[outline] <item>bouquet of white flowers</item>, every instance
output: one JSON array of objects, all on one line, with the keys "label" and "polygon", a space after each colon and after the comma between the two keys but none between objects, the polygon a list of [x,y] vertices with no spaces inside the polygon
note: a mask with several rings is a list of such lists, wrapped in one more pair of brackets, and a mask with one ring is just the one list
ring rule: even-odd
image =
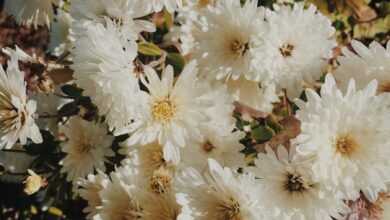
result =
[{"label": "bouquet of white flowers", "polygon": [[[0,42],[3,57],[0,69],[0,188],[0,219],[192,220],[339,220],[390,219],[390,85],[390,5],[387,1],[347,0],[343,1],[217,0],[4,0],[3,5],[6,21],[13,19],[11,29],[32,35],[43,32],[42,36],[31,41],[21,38]],[[5,31],[0,23],[0,34]]]}]

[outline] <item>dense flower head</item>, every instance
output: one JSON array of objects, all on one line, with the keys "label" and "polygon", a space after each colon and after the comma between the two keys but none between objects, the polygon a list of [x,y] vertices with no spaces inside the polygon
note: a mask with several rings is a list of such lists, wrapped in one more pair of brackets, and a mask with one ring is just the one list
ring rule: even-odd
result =
[{"label": "dense flower head", "polygon": [[300,100],[296,102],[299,108],[297,116],[301,121],[302,133],[294,140],[298,145],[298,151],[306,155],[310,155],[314,157],[313,169],[315,178],[324,181],[337,193],[343,194],[343,198],[354,200],[359,196],[361,190],[369,200],[374,201],[380,192],[387,189],[386,184],[389,177],[389,164],[387,159],[390,154],[389,144],[390,140],[388,134],[389,130],[388,121],[389,109],[381,107],[384,98],[376,95],[377,87],[377,81],[373,81],[361,90],[357,90],[353,78],[349,83],[346,93],[342,93],[337,87],[335,80],[331,75],[327,75],[325,82],[321,89],[320,96],[312,90],[306,90],[307,103]]}]

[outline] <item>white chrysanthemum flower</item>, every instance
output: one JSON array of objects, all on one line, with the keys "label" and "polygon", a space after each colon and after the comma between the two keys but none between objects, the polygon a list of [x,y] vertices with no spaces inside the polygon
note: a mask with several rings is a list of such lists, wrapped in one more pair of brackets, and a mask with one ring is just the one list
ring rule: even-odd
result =
[{"label": "white chrysanthemum flower", "polygon": [[201,171],[207,170],[207,159],[212,158],[219,162],[221,165],[231,167],[243,167],[245,164],[245,155],[239,152],[245,147],[239,142],[243,137],[243,133],[238,131],[234,132],[231,129],[230,132],[226,131],[223,133],[211,128],[205,128],[204,131],[209,133],[204,134],[204,140],[201,142],[197,142],[190,144],[186,149],[182,151],[182,156],[183,160],[182,164],[186,166],[190,166],[196,168]]},{"label": "white chrysanthemum flower", "polygon": [[100,114],[106,116],[106,120],[111,130],[114,130],[115,135],[127,133],[126,127],[133,116],[134,98],[139,91],[138,80],[135,72],[133,62],[137,55],[137,45],[134,40],[128,40],[113,22],[106,20],[107,28],[100,24],[92,24],[87,26],[84,34],[79,37],[74,44],[75,46],[72,53],[74,55],[72,68],[75,72],[74,75],[75,81],[84,91],[83,93],[91,98],[93,103],[97,105]]},{"label": "white chrysanthemum flower", "polygon": [[[1,117],[0,126],[0,149],[4,147],[8,150],[10,148],[19,140],[22,145],[26,144],[28,137],[35,143],[42,143],[42,138],[39,129],[34,120],[34,115],[36,111],[37,105],[36,101],[32,100],[28,100],[26,88],[26,84],[24,80],[24,73],[19,68],[18,60],[19,62],[18,55],[11,53],[11,59],[8,63],[8,67],[6,73],[2,67],[0,69],[0,119]],[[22,51],[18,49],[14,52]]]},{"label": "white chrysanthemum flower", "polygon": [[62,151],[66,153],[65,157],[61,162],[62,166],[61,172],[67,174],[67,181],[76,181],[80,178],[84,178],[89,174],[93,173],[94,169],[105,171],[105,167],[104,162],[108,160],[105,158],[114,156],[114,153],[111,149],[111,145],[114,138],[107,134],[106,126],[86,121],[79,117],[73,117],[60,129],[68,139],[66,142],[62,144]]},{"label": "white chrysanthemum flower", "polygon": [[390,163],[388,159],[390,155],[389,120],[389,112],[383,105],[382,96],[376,96],[377,82],[373,80],[364,90],[356,90],[354,80],[350,81],[347,91],[344,95],[336,86],[336,81],[328,74],[321,89],[321,97],[312,89],[306,90],[307,102],[296,100],[298,107],[297,116],[301,123],[302,133],[295,139],[300,153],[314,157],[313,171],[316,178],[338,193],[342,193],[344,199],[355,200],[361,190],[370,201],[375,201],[378,192],[386,190],[386,183],[390,177]]},{"label": "white chrysanthemum flower", "polygon": [[138,20],[135,18],[143,17],[149,13],[148,9],[143,6],[144,1],[134,0],[72,0],[70,13],[75,20],[82,21],[89,21],[96,22],[104,24],[106,19],[109,18],[121,24],[120,28],[126,33],[135,37],[142,31],[153,32],[155,31],[155,27],[152,23],[145,20]]},{"label": "white chrysanthemum flower", "polygon": [[266,148],[267,154],[260,153],[255,161],[257,168],[253,168],[254,172],[259,179],[260,198],[264,201],[261,205],[268,214],[266,219],[283,220],[325,220],[338,219],[342,214],[347,212],[348,208],[343,201],[325,189],[323,183],[314,181],[312,172],[310,168],[311,162],[295,158],[292,152],[289,154],[284,146],[279,146],[276,153],[268,147]]},{"label": "white chrysanthemum flower", "polygon": [[186,205],[185,200],[179,197],[176,199],[175,194],[171,192],[162,195],[160,194],[152,194],[145,186],[145,179],[141,176],[139,171],[130,166],[126,165],[121,167],[117,168],[115,172],[111,174],[111,182],[100,192],[100,196],[102,199],[102,206],[98,215],[102,220],[131,219],[138,219],[153,220],[157,219],[166,220],[192,220],[190,211]]},{"label": "white chrysanthemum flower", "polygon": [[52,20],[54,16],[53,4],[58,4],[58,0],[6,0],[5,3],[4,8],[6,12],[13,15],[16,19],[18,23],[30,25],[34,25],[35,28],[39,25],[45,25],[49,27]]},{"label": "white chrysanthemum flower", "polygon": [[242,7],[240,1],[232,0],[226,0],[224,1],[218,1],[215,7],[209,7],[208,10],[202,10],[200,14],[206,21],[201,23],[198,28],[193,30],[193,36],[196,44],[193,53],[191,54],[193,58],[198,60],[203,74],[212,79],[227,79],[231,78],[235,80],[244,75],[250,74],[253,70],[251,64],[253,57],[250,51],[253,49],[252,38],[256,35],[262,32],[261,20],[264,16],[261,9],[257,7],[257,1],[247,1]]},{"label": "white chrysanthemum flower", "polygon": [[171,162],[165,160],[163,156],[163,146],[156,142],[141,146],[129,146],[123,145],[120,151],[121,154],[127,155],[128,159],[122,163],[135,167],[139,170],[140,176],[145,179],[146,184],[146,188],[151,192],[158,194],[164,194],[173,190],[175,173],[176,171],[176,165]]},{"label": "white chrysanthemum flower", "polygon": [[258,71],[253,73],[249,78],[256,81],[273,81],[279,89],[286,89],[289,97],[294,98],[299,96],[305,85],[313,83],[321,77],[323,69],[326,66],[327,60],[332,54],[332,49],[336,44],[334,37],[335,30],[332,26],[330,20],[326,17],[317,12],[315,6],[311,5],[309,8],[305,9],[303,4],[295,4],[292,10],[289,6],[281,6],[275,12],[267,11],[266,16],[266,20],[263,34],[259,35],[256,40],[256,46],[254,52],[255,59],[252,63]]},{"label": "white chrysanthemum flower", "polygon": [[361,89],[365,87],[367,83],[375,79],[378,81],[378,92],[390,92],[390,40],[387,44],[387,48],[382,47],[378,42],[372,42],[368,48],[358,41],[351,41],[354,52],[346,48],[343,48],[343,56],[337,57],[340,65],[335,71],[334,76],[341,90],[346,92],[349,81],[352,77],[355,80],[357,88]]},{"label": "white chrysanthemum flower", "polygon": [[258,82],[254,81],[247,80],[243,77],[241,77],[237,80],[231,80],[227,81],[228,90],[234,99],[236,101],[253,108],[267,113],[271,113],[273,109],[273,103],[277,103],[279,100],[278,94],[277,96],[275,85],[271,83],[265,83],[261,87]]},{"label": "white chrysanthemum flower", "polygon": [[99,194],[104,188],[106,188],[110,181],[107,175],[102,172],[98,171],[98,174],[94,175],[92,174],[88,175],[86,179],[83,179],[78,182],[79,189],[77,191],[81,198],[82,198],[88,202],[88,206],[82,210],[84,213],[88,213],[87,218],[88,219],[94,219],[94,218],[98,213],[98,211],[102,204],[102,200]]},{"label": "white chrysanthemum flower", "polygon": [[207,159],[212,158],[219,162],[222,166],[235,167],[243,166],[245,164],[244,157],[240,152],[243,148],[239,141],[246,135],[239,131],[235,131],[236,127],[236,120],[233,116],[234,107],[233,100],[228,93],[225,85],[222,85],[218,83],[210,88],[211,92],[209,95],[209,99],[215,101],[214,105],[206,110],[206,114],[210,120],[202,124],[201,132],[204,138],[196,141],[190,144],[181,153],[183,158],[182,165],[194,167],[199,170],[203,170],[207,169]]},{"label": "white chrysanthemum flower", "polygon": [[183,176],[179,178],[180,182],[178,185],[179,191],[185,193],[188,200],[188,205],[196,218],[200,220],[207,220],[211,219],[216,220],[246,220],[261,219],[262,212],[258,208],[258,201],[254,176],[248,174],[244,174],[240,176],[236,176],[230,169],[221,167],[215,160],[209,159],[209,173],[202,177],[196,170],[189,168],[183,171]]},{"label": "white chrysanthemum flower", "polygon": [[111,181],[99,194],[102,200],[102,206],[98,214],[98,219],[106,220],[127,219],[143,219],[145,215],[144,203],[145,204],[153,202],[151,194],[146,191],[140,183],[135,170],[128,167],[120,167],[113,173],[111,173]]},{"label": "white chrysanthemum flower", "polygon": [[207,116],[204,112],[210,105],[211,100],[207,100],[207,92],[206,87],[196,78],[197,72],[196,62],[191,62],[185,66],[184,70],[176,81],[174,79],[173,67],[168,65],[162,74],[162,79],[160,79],[155,71],[151,68],[145,68],[145,73],[148,81],[142,77],[143,83],[150,93],[142,92],[139,99],[140,103],[138,107],[138,115],[132,125],[132,133],[126,144],[130,146],[137,144],[145,145],[156,141],[164,147],[163,152],[165,160],[178,163],[180,159],[180,155],[179,148],[186,146],[190,140],[200,140],[202,137],[200,130],[201,123],[207,121]]}]

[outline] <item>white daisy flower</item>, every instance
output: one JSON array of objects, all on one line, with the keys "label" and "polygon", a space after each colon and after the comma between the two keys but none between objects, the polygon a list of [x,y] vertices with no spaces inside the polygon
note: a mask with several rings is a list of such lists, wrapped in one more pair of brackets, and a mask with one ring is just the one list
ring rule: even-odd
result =
[{"label": "white daisy flower", "polygon": [[83,210],[84,213],[88,213],[87,218],[88,219],[93,219],[97,215],[102,204],[102,200],[99,194],[101,191],[107,187],[110,181],[107,175],[102,172],[98,171],[97,175],[89,174],[86,179],[81,179],[78,183],[79,188],[77,191],[81,198],[87,201],[89,205],[85,208]]},{"label": "white daisy flower", "polygon": [[330,220],[339,218],[348,211],[348,207],[344,204],[342,200],[336,197],[330,192],[325,189],[323,183],[313,180],[313,174],[310,168],[311,163],[295,157],[291,151],[289,154],[284,146],[279,146],[276,153],[268,147],[266,149],[266,154],[260,153],[255,161],[257,168],[253,168],[254,172],[259,179],[260,197],[264,202],[261,204],[268,215],[266,219],[285,220],[309,220],[313,219],[320,220]]},{"label": "white daisy flower", "polygon": [[344,95],[336,86],[336,82],[331,75],[327,75],[325,82],[321,89],[321,97],[312,89],[306,90],[307,102],[296,100],[298,106],[297,117],[301,122],[301,134],[293,141],[298,144],[298,150],[302,154],[314,157],[313,171],[315,178],[323,182],[337,193],[342,193],[343,199],[354,200],[358,197],[361,190],[370,201],[375,201],[378,192],[386,190],[386,183],[390,177],[390,163],[388,159],[390,155],[389,120],[389,112],[383,105],[383,101],[380,96],[376,96],[377,82],[373,80],[366,88],[356,91],[355,82],[351,80]]},{"label": "white daisy flower", "polygon": [[117,168],[115,172],[111,174],[111,182],[99,193],[103,203],[98,215],[102,220],[131,219],[138,219],[153,220],[157,219],[166,220],[192,220],[191,213],[187,206],[181,206],[186,204],[186,201],[178,196],[178,200],[173,192],[171,192],[164,194],[155,194],[150,192],[145,186],[145,179],[141,176],[139,170],[133,168],[133,167],[125,165],[121,167]]},{"label": "white daisy flower", "polygon": [[354,52],[346,48],[343,48],[343,56],[337,57],[340,65],[335,71],[334,76],[341,90],[346,92],[350,78],[355,78],[357,88],[361,89],[365,87],[367,83],[375,79],[378,81],[378,92],[390,92],[390,40],[387,44],[386,48],[382,47],[378,42],[372,42],[368,48],[358,41],[352,41],[351,44]]},{"label": "white daisy flower", "polygon": [[245,155],[239,152],[245,147],[239,142],[243,137],[243,133],[238,131],[234,132],[233,131],[222,133],[223,132],[218,132],[214,129],[206,128],[203,130],[208,132],[204,137],[205,139],[201,142],[197,142],[190,144],[186,149],[182,151],[182,166],[190,166],[195,168],[201,171],[207,170],[207,159],[212,158],[219,162],[221,165],[231,167],[241,167],[245,166]]},{"label": "white daisy flower", "polygon": [[24,79],[24,73],[19,68],[17,52],[24,54],[24,52],[17,48],[11,55],[11,59],[8,63],[8,67],[5,73],[3,67],[0,67],[0,141],[0,149],[3,148],[9,149],[19,140],[22,145],[27,144],[27,138],[30,138],[35,143],[42,143],[42,138],[38,126],[35,124],[34,117],[37,107],[36,101],[28,99],[27,95],[26,86]]},{"label": "white daisy flower", "polygon": [[331,22],[328,18],[317,12],[315,6],[311,5],[309,8],[305,9],[303,4],[295,4],[292,9],[288,6],[277,7],[275,12],[267,11],[266,16],[266,20],[263,33],[256,38],[256,45],[253,54],[254,59],[252,63],[258,71],[253,72],[248,78],[257,81],[274,81],[278,89],[286,89],[289,97],[294,98],[299,96],[303,89],[304,85],[313,83],[321,77],[322,73],[322,69],[326,66],[327,60],[332,54],[332,48],[337,45],[334,36],[335,30],[332,26]]},{"label": "white daisy flower", "polygon": [[253,48],[252,38],[256,35],[262,32],[261,20],[264,16],[261,9],[257,7],[257,1],[247,1],[242,7],[240,1],[232,0],[226,0],[224,1],[218,1],[215,7],[209,7],[208,10],[202,10],[200,14],[206,21],[201,23],[197,29],[193,30],[193,36],[196,44],[193,53],[191,54],[193,58],[198,60],[203,74],[212,79],[227,79],[231,78],[235,80],[244,75],[249,74],[253,71],[251,64],[253,57],[250,52]]},{"label": "white daisy flower", "polygon": [[258,208],[257,199],[257,195],[254,176],[248,174],[239,176],[234,173],[228,168],[223,168],[214,159],[209,159],[209,173],[204,176],[202,176],[195,170],[191,168],[184,169],[183,176],[180,178],[179,191],[184,193],[188,201],[188,205],[196,218],[200,220],[207,220],[211,219],[218,220],[244,220],[261,219],[262,212]]},{"label": "white daisy flower", "polygon": [[67,174],[67,181],[76,181],[80,178],[84,178],[89,174],[93,173],[94,169],[98,169],[105,172],[105,167],[104,163],[108,160],[105,158],[114,156],[114,153],[111,149],[111,145],[114,138],[107,134],[107,130],[104,125],[86,121],[81,118],[76,116],[71,118],[61,129],[61,130],[68,139],[65,143],[62,144],[62,151],[66,153],[65,157],[61,162],[62,166],[61,172]]},{"label": "white daisy flower", "polygon": [[72,51],[74,63],[71,68],[76,72],[73,75],[78,86],[84,90],[83,93],[91,98],[93,103],[97,105],[100,114],[106,116],[106,120],[111,130],[114,130],[115,136],[129,132],[125,129],[133,116],[134,98],[139,90],[138,81],[133,63],[137,55],[137,46],[136,42],[125,37],[118,27],[112,21],[106,20],[107,24],[106,27],[101,24],[91,24],[86,27],[85,33],[78,37],[75,43]]},{"label": "white daisy flower", "polygon": [[33,25],[35,28],[39,25],[45,25],[50,28],[50,24],[54,16],[53,4],[58,4],[59,0],[6,0],[4,4],[4,8],[6,12],[14,16],[18,23],[29,25]]},{"label": "white daisy flower", "polygon": [[145,68],[145,73],[147,80],[142,77],[143,83],[150,93],[142,92],[139,99],[138,114],[133,124],[131,125],[132,129],[130,138],[127,141],[126,145],[131,146],[138,144],[144,145],[156,141],[163,146],[163,153],[165,160],[178,163],[180,159],[179,147],[185,147],[190,140],[200,140],[202,137],[200,130],[201,123],[206,121],[207,117],[204,111],[209,107],[211,100],[207,100],[207,94],[206,87],[196,78],[197,72],[196,62],[192,62],[187,64],[178,79],[174,82],[174,75],[172,66],[167,66],[162,75],[162,79],[160,79],[155,71],[150,68]]}]

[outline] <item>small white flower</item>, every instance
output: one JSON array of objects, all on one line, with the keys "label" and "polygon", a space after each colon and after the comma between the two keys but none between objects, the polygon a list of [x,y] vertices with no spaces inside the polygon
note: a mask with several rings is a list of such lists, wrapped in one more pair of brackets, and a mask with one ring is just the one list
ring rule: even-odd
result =
[{"label": "small white flower", "polygon": [[[264,16],[261,9],[257,7],[257,1],[248,1],[241,7],[240,1],[232,0],[225,0],[223,1],[218,1],[215,7],[210,7],[206,10],[202,10],[199,15],[206,22],[199,22],[198,28],[193,27],[193,36],[195,43],[194,50],[192,54],[193,58],[198,60],[201,68],[201,73],[211,79],[230,79],[236,80],[241,76],[249,74],[253,71],[251,64],[253,57],[251,51],[253,48],[252,38],[261,32],[261,20]],[[186,25],[184,28],[188,28]]]},{"label": "small white flower", "polygon": [[154,142],[146,145],[136,146],[129,146],[123,145],[120,153],[127,155],[128,159],[123,162],[123,164],[131,166],[136,167],[139,172],[141,177],[145,179],[146,187],[150,192],[157,194],[165,194],[172,191],[174,184],[174,179],[176,171],[176,165],[169,161],[166,161],[163,156],[163,146],[157,143],[158,142]]},{"label": "small white flower", "polygon": [[123,35],[123,33],[111,20],[106,20],[106,27],[101,24],[87,23],[85,33],[77,38],[72,53],[74,55],[72,68],[75,72],[74,75],[75,81],[79,87],[83,89],[83,93],[91,98],[93,103],[97,105],[100,114],[106,116],[106,120],[111,130],[114,130],[115,135],[126,133],[128,124],[133,116],[134,100],[139,90],[137,75],[134,71],[135,67],[133,62],[137,55],[137,45],[134,40],[129,39]]},{"label": "small white flower", "polygon": [[[181,30],[181,35],[182,47],[195,59],[199,60],[200,78],[207,80],[214,81],[219,80],[227,84],[229,93],[233,96],[235,101],[238,101],[259,110],[267,112],[272,111],[272,102],[277,102],[278,98],[275,93],[274,85],[267,83],[261,88],[258,81],[250,81],[246,79],[258,72],[251,64],[253,62],[255,53],[250,52],[254,49],[253,39],[258,35],[262,34],[264,14],[263,8],[257,8],[257,1],[247,1],[242,7],[240,1],[230,0],[218,1],[212,6],[195,10],[190,7],[181,12],[182,25]],[[188,50],[192,47],[192,51]]]},{"label": "small white flower", "polygon": [[99,194],[102,200],[102,206],[97,215],[98,219],[106,220],[129,219],[144,219],[145,214],[144,204],[153,203],[152,195],[144,189],[140,183],[135,170],[128,167],[120,167],[113,173],[111,173],[111,180],[103,190],[99,192]]},{"label": "small white flower", "polygon": [[62,131],[68,139],[65,143],[62,144],[62,151],[66,153],[65,157],[61,162],[62,166],[61,172],[67,174],[67,181],[76,181],[80,178],[84,178],[89,174],[93,173],[94,169],[98,169],[105,172],[105,167],[104,162],[107,161],[106,157],[114,156],[114,152],[111,150],[111,146],[113,139],[113,137],[107,134],[106,126],[86,121],[77,116],[72,118],[62,127]]},{"label": "small white flower", "polygon": [[94,219],[94,217],[98,214],[99,208],[100,208],[102,204],[102,200],[99,194],[104,188],[106,188],[110,181],[107,175],[100,171],[95,175],[91,174],[88,175],[86,179],[81,179],[78,183],[79,188],[77,191],[81,198],[82,198],[88,202],[88,206],[82,210],[84,213],[88,213],[87,218],[88,219]]},{"label": "small white flower", "polygon": [[207,87],[200,83],[196,77],[197,71],[196,62],[192,62],[187,64],[178,79],[174,82],[174,75],[172,66],[167,66],[162,75],[162,79],[160,79],[155,71],[150,68],[145,68],[145,73],[147,80],[143,78],[143,83],[146,87],[149,93],[142,92],[139,98],[140,106],[138,106],[138,114],[134,123],[130,125],[132,129],[131,135],[126,144],[130,146],[137,144],[145,145],[156,141],[163,146],[164,156],[165,160],[178,163],[180,159],[180,155],[179,148],[186,146],[190,140],[198,140],[202,139],[200,128],[201,123],[207,121],[207,116],[204,111],[209,107],[211,100],[207,100]]},{"label": "small white flower", "polygon": [[[31,138],[34,143],[42,143],[42,137],[34,120],[34,115],[38,104],[32,100],[28,100],[26,88],[26,84],[24,80],[24,72],[20,71],[18,62],[20,57],[16,54],[25,55],[24,52],[17,48],[16,51],[7,50],[11,53],[11,59],[8,63],[7,73],[1,66],[0,69],[0,119],[1,117],[0,126],[0,148],[4,148],[9,149],[19,140],[22,145],[27,143],[27,138]],[[30,57],[27,55],[26,59]]]},{"label": "small white flower", "polygon": [[243,138],[243,133],[238,131],[234,132],[233,131],[222,133],[223,132],[218,132],[214,129],[204,129],[206,133],[203,141],[199,142],[195,142],[191,144],[182,151],[182,158],[183,156],[182,165],[185,166],[190,166],[202,171],[207,170],[207,160],[210,158],[214,159],[224,166],[233,167],[241,167],[245,166],[245,155],[239,152],[245,147],[238,141]]},{"label": "small white flower", "polygon": [[141,176],[139,170],[127,165],[116,168],[115,172],[111,173],[111,182],[99,193],[102,200],[102,205],[98,215],[102,220],[125,219],[138,219],[153,220],[157,219],[162,220],[190,220],[192,219],[190,211],[186,205],[186,201],[178,196],[177,199],[173,191],[162,194],[156,194],[149,191],[147,187],[145,187],[145,180],[143,176]]},{"label": "small white flower", "polygon": [[389,120],[389,110],[384,107],[381,96],[376,96],[377,82],[373,81],[362,90],[356,90],[354,80],[350,81],[345,95],[336,87],[336,83],[332,75],[327,75],[319,96],[315,91],[310,89],[306,91],[307,103],[297,99],[296,103],[298,106],[297,117],[301,122],[302,133],[293,141],[298,144],[298,151],[302,154],[314,157],[313,170],[315,178],[324,183],[337,194],[342,193],[343,199],[354,200],[358,197],[361,190],[370,201],[375,201],[378,192],[386,190],[386,183],[390,177],[390,163],[388,159],[390,155]]},{"label": "small white flower", "polygon": [[27,195],[31,195],[37,192],[43,187],[47,185],[47,184],[46,180],[32,170],[28,169],[27,171],[29,175],[25,181],[23,182],[25,185],[24,191]]},{"label": "small white flower", "polygon": [[355,80],[357,88],[360,89],[364,88],[369,82],[375,79],[378,81],[378,92],[390,92],[390,43],[389,41],[386,48],[382,47],[378,42],[372,42],[368,48],[358,41],[352,41],[351,44],[355,52],[351,51],[347,48],[343,48],[343,56],[337,57],[340,65],[335,71],[334,76],[341,90],[346,92],[349,81],[352,77]]},{"label": "small white flower", "polygon": [[39,25],[45,25],[50,28],[50,24],[54,16],[53,4],[58,4],[58,0],[6,0],[4,7],[6,12],[13,15],[16,19],[18,23],[30,25],[34,25],[35,28]]},{"label": "small white flower", "polygon": [[287,89],[287,95],[291,98],[295,98],[299,96],[306,84],[312,84],[321,77],[322,71],[326,64],[332,53],[332,49],[336,44],[334,37],[335,29],[332,27],[331,22],[328,18],[317,12],[315,6],[311,5],[309,8],[305,9],[303,4],[295,4],[292,10],[289,6],[276,7],[276,11],[267,11],[266,16],[266,21],[263,26],[264,28],[263,33],[256,38],[256,45],[253,51],[255,59],[252,63],[258,71],[253,71],[249,78],[256,81],[271,81],[275,83],[278,90],[283,89]]},{"label": "small white flower", "polygon": [[326,190],[323,183],[313,180],[313,174],[310,168],[311,163],[307,160],[295,158],[292,152],[289,154],[284,146],[279,146],[276,153],[268,147],[266,148],[267,154],[260,153],[255,161],[257,168],[253,168],[254,172],[259,179],[259,186],[260,192],[259,197],[265,202],[261,203],[268,215],[266,219],[283,220],[329,220],[341,217],[341,214],[347,212],[348,208],[342,201],[329,191]]},{"label": "small white flower", "polygon": [[239,141],[244,137],[244,133],[239,131],[235,131],[236,127],[236,120],[233,116],[234,107],[233,100],[228,93],[225,85],[217,83],[210,87],[209,100],[213,100],[214,104],[209,108],[205,112],[209,119],[201,125],[201,132],[204,138],[200,140],[197,140],[190,144],[181,153],[183,158],[182,165],[191,166],[200,170],[207,169],[207,159],[212,158],[218,161],[223,166],[232,166],[236,167],[244,165],[244,155],[239,152],[244,148]]},{"label": "small white flower", "polygon": [[205,176],[201,176],[197,171],[191,168],[184,170],[183,175],[180,179],[181,182],[178,187],[180,192],[183,192],[188,200],[188,205],[196,218],[200,220],[207,220],[211,219],[216,220],[247,220],[262,219],[262,212],[258,208],[258,194],[256,189],[254,176],[249,174],[245,174],[238,176],[229,169],[221,167],[215,160],[209,159],[209,171]]}]

